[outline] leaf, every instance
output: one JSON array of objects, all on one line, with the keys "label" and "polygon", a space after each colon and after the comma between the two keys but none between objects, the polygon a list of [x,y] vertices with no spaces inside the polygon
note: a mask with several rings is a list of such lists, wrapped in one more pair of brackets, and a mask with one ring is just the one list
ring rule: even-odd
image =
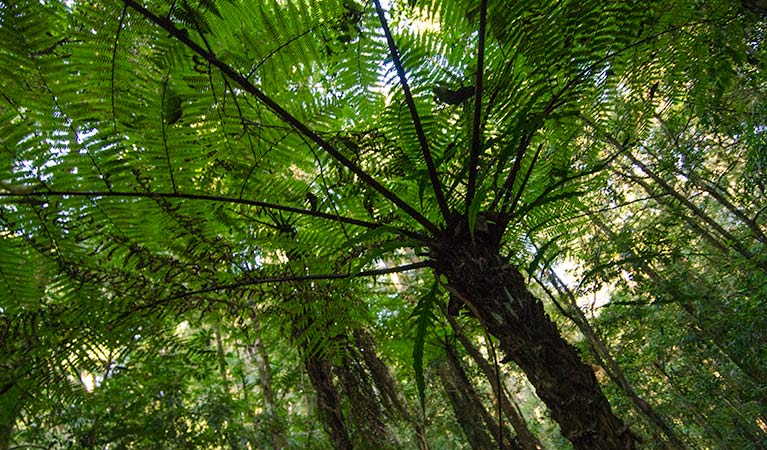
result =
[{"label": "leaf", "polygon": [[163,104],[163,119],[168,125],[172,125],[179,121],[183,113],[181,98],[169,85],[165,91],[165,96]]},{"label": "leaf", "polygon": [[427,331],[432,323],[436,318],[432,310],[438,290],[438,285],[436,280],[431,289],[424,295],[420,298],[410,317],[415,319],[416,333],[413,350],[413,366],[415,373],[416,383],[422,411],[425,415],[425,383],[423,365],[425,339]]},{"label": "leaf", "polygon": [[529,265],[527,269],[527,273],[532,275],[537,268],[540,262],[543,258],[548,248],[552,246],[556,248],[556,244],[562,239],[562,235],[560,234],[545,243],[537,249],[535,256],[533,260]]}]

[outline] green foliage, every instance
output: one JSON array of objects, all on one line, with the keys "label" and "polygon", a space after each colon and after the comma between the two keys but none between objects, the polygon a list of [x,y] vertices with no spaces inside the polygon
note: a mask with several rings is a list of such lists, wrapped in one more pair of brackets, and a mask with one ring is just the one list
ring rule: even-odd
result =
[{"label": "green foliage", "polygon": [[[354,0],[41,1],[0,1],[0,407],[0,430],[16,430],[0,440],[22,445],[136,448],[240,448],[284,436],[293,448],[329,448],[302,364],[313,355],[342,368],[354,330],[370,328],[406,399],[418,397],[426,417],[434,411],[433,447],[453,445],[455,424],[437,394],[427,397],[431,334],[440,332],[438,282],[440,274],[398,273],[398,266],[428,267],[434,245],[466,220],[472,238],[498,226],[498,253],[533,278],[559,264],[577,265],[576,297],[610,288],[608,305],[589,317],[631,383],[695,447],[743,448],[765,439],[766,318],[764,184],[767,179],[764,20],[740,2],[489,1],[486,37],[479,39],[480,1],[392,1],[385,16],[403,67],[397,68],[373,4]],[[650,442],[657,432],[603,376],[614,404]],[[275,394],[271,401],[252,350],[257,336],[267,340]],[[469,164],[476,106],[481,108],[479,165]],[[484,46],[483,90],[476,93],[477,52]],[[409,434],[423,418],[398,418],[398,433]],[[472,93],[467,101],[445,101],[445,92]],[[353,402],[342,399],[341,414],[353,414]],[[540,408],[530,393],[526,411]],[[535,416],[530,427],[549,431]],[[192,330],[180,337],[180,323]]]},{"label": "green foliage", "polygon": [[413,352],[413,366],[415,373],[415,379],[422,410],[425,415],[425,391],[424,368],[424,347],[428,331],[436,317],[433,311],[438,291],[438,285],[436,281],[429,291],[419,298],[418,303],[411,314],[411,319],[415,317],[415,323],[416,331]]}]

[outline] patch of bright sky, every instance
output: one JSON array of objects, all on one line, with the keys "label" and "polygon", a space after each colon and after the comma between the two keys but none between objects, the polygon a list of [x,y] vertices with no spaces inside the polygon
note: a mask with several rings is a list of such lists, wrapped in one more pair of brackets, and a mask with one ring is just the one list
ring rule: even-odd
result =
[{"label": "patch of bright sky", "polygon": [[578,281],[582,274],[582,267],[570,259],[565,260],[554,264],[552,270],[556,275],[575,296],[579,308],[590,313],[595,316],[599,314],[599,308],[609,303],[613,286],[605,284],[596,290],[589,290],[584,293],[582,287]]}]

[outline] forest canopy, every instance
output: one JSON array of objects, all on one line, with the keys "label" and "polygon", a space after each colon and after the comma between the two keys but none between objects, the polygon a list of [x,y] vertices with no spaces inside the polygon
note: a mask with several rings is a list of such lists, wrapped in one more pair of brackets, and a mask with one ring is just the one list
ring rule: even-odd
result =
[{"label": "forest canopy", "polygon": [[444,0],[103,0],[0,0],[0,450],[20,448],[391,449],[761,449],[767,447],[767,48],[767,5],[764,1]]}]

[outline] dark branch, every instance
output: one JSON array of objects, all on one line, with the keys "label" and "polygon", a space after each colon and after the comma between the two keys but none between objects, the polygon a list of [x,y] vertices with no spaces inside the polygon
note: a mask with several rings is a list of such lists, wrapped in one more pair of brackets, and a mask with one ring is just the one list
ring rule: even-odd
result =
[{"label": "dark branch", "polygon": [[423,262],[414,263],[396,267],[364,271],[356,273],[332,274],[296,275],[280,277],[268,277],[246,280],[240,282],[224,285],[214,286],[194,291],[189,291],[166,300],[171,300],[200,294],[240,288],[249,286],[274,283],[295,282],[316,281],[346,279],[375,276],[398,273],[430,267],[431,261],[421,261]]},{"label": "dark branch", "polygon": [[485,37],[487,17],[487,0],[482,0],[480,8],[480,20],[478,44],[477,57],[477,68],[475,84],[476,88],[474,110],[472,137],[470,151],[469,172],[466,199],[466,214],[468,215],[471,204],[474,200],[476,185],[476,181],[479,165],[479,154],[482,146],[481,137],[481,110],[483,90]]},{"label": "dark branch", "polygon": [[115,101],[115,81],[116,63],[118,44],[121,32],[124,24],[124,20],[127,12],[127,6],[124,6],[120,16],[120,19],[116,33],[113,47],[111,65],[110,92],[111,90],[111,107],[113,127],[116,133],[117,127]]},{"label": "dark branch", "polygon": [[383,30],[386,37],[392,60],[397,72],[413,122],[427,168],[430,179],[439,207],[444,218],[447,220],[449,216],[449,209],[445,199],[435,166],[431,155],[426,137],[407,80],[405,72],[400,59],[398,50],[394,41],[379,0],[374,0],[377,13]]},{"label": "dark branch", "polygon": [[[270,210],[276,210],[294,213],[331,220],[372,229],[382,227],[382,224],[344,217],[322,212],[252,200],[202,194],[170,193],[119,191],[53,191],[17,192],[0,192],[0,197],[46,197],[55,196],[86,197],[90,198],[97,197],[144,198],[154,199],[159,198],[182,199],[212,201],[247,205],[264,208]],[[391,227],[397,231],[412,237],[415,233]]]},{"label": "dark branch", "polygon": [[163,85],[161,95],[161,126],[163,147],[165,152],[166,162],[170,179],[174,193],[178,192],[178,188],[175,180],[173,167],[171,161],[167,137],[167,128],[169,124],[168,120],[165,116],[166,112],[166,108],[170,108],[167,104],[168,98],[168,86],[170,79],[170,70],[168,70]]},{"label": "dark branch", "polygon": [[511,195],[513,186],[523,158],[531,140],[531,134],[524,134],[521,138],[519,146],[518,146],[514,164],[502,187],[491,206],[491,210],[494,210],[500,200],[503,200],[501,207],[501,211],[505,210]]},{"label": "dark branch", "polygon": [[143,309],[150,309],[173,301],[198,295],[241,288],[264,284],[276,284],[290,282],[318,281],[356,278],[383,275],[420,269],[430,267],[431,263],[429,260],[396,267],[364,271],[356,273],[338,274],[323,274],[292,276],[274,277],[266,277],[246,280],[230,284],[213,286],[206,288],[181,293],[139,306],[128,312],[122,313],[118,319],[122,319],[131,314]]},{"label": "dark branch", "polygon": [[210,63],[235,82],[244,90],[255,97],[278,117],[319,146],[332,157],[355,174],[362,180],[423,226],[430,232],[435,234],[439,232],[439,228],[397,195],[382,185],[366,172],[346,157],[328,142],[287,111],[253,84],[244,76],[228,65],[219,60],[215,54],[206,50],[192,40],[187,32],[179,28],[169,19],[157,16],[133,0],[124,0],[125,4],[168,32],[176,39]]}]

